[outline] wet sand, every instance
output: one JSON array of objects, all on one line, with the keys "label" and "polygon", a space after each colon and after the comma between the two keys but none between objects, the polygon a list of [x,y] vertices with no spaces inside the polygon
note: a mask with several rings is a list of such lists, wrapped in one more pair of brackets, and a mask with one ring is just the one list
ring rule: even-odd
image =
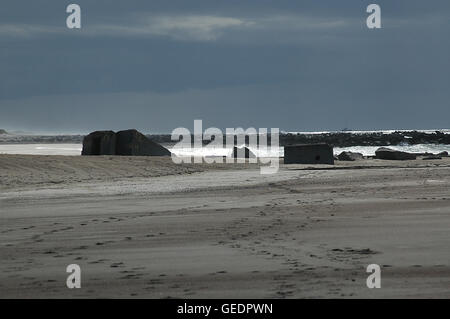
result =
[{"label": "wet sand", "polygon": [[[0,155],[0,298],[111,298],[379,298],[450,298],[450,160],[393,162],[373,160],[343,163],[332,166],[281,165],[279,174],[262,176],[257,166],[244,164],[228,165],[174,165],[169,158],[95,157]],[[373,263],[380,264],[382,271],[382,289],[366,288],[366,266]],[[82,289],[66,288],[66,265],[79,264],[82,270]]]}]

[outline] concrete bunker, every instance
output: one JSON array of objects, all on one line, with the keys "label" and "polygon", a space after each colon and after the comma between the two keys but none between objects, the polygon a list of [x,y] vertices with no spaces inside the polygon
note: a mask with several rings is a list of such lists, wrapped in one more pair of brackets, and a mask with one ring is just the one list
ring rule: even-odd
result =
[{"label": "concrete bunker", "polygon": [[82,155],[112,155],[135,156],[170,156],[171,152],[164,147],[157,143],[152,141],[136,130],[130,130],[120,131],[116,133],[112,131],[99,131],[93,132],[83,138],[83,146]]},{"label": "concrete bunker", "polygon": [[284,147],[284,164],[329,164],[333,165],[334,163],[333,147],[324,143],[319,144],[310,144],[288,145]]}]

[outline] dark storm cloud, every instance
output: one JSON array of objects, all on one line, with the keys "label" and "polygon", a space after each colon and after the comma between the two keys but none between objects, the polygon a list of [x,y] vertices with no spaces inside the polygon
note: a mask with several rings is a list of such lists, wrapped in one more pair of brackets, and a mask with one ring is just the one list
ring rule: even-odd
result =
[{"label": "dark storm cloud", "polygon": [[58,1],[2,1],[0,16],[0,127],[46,131],[85,131],[101,128],[119,128],[136,127],[145,131],[168,132],[180,125],[191,127],[195,118],[204,119],[208,126],[228,127],[239,126],[279,127],[284,130],[321,130],[348,127],[356,129],[396,128],[435,128],[448,127],[450,70],[450,5],[448,1],[374,1],[381,5],[383,29],[367,30],[365,8],[372,1],[172,1],[72,1],[82,6],[82,30],[68,30],[65,26],[65,6],[72,2]]}]

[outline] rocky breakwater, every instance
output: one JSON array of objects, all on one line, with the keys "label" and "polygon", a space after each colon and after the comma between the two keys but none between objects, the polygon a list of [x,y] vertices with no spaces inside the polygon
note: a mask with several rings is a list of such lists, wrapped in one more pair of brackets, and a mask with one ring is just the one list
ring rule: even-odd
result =
[{"label": "rocky breakwater", "polygon": [[[446,134],[440,131],[431,132],[409,131],[399,131],[387,133],[385,132],[365,132],[361,133],[353,132],[346,132],[313,133],[280,133],[279,138],[280,146],[300,144],[312,144],[325,143],[337,147],[362,146],[375,146],[396,145],[407,144],[411,145],[422,144],[450,144],[450,134]],[[167,134],[161,134],[148,136],[154,141],[160,143],[175,143],[171,139],[171,135]],[[226,136],[223,136],[224,144],[226,143]],[[210,141],[204,141],[205,145]],[[270,141],[270,133],[269,138]]]},{"label": "rocky breakwater", "polygon": [[361,133],[343,132],[334,132],[317,134],[299,133],[288,133],[280,134],[280,145],[299,144],[303,144],[326,143],[335,147],[362,146],[373,146],[396,145],[407,144],[411,145],[422,144],[450,144],[450,135],[439,131],[431,132],[407,131],[397,131],[392,133],[376,132]]}]

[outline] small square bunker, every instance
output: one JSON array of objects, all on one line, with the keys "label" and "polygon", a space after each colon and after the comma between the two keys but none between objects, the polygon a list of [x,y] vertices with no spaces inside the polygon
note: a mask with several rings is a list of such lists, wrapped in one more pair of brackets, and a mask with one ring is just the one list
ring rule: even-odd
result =
[{"label": "small square bunker", "polygon": [[334,165],[334,160],[333,147],[324,143],[319,144],[310,144],[288,145],[284,147],[284,164],[329,164]]}]

